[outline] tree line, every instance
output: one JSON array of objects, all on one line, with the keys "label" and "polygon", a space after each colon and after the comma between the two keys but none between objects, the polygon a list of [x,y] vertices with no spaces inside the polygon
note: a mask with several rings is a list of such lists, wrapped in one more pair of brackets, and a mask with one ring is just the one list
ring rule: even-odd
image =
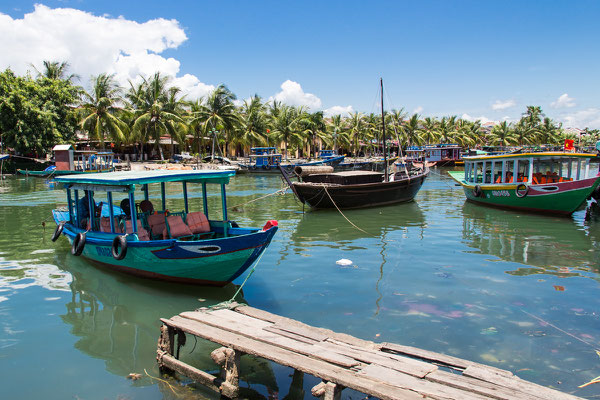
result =
[{"label": "tree line", "polygon": [[[83,132],[103,148],[110,142],[116,149],[133,146],[142,154],[149,151],[151,145],[163,159],[163,149],[160,143],[160,137],[169,137],[172,145],[179,144],[180,149],[202,154],[214,137],[226,154],[243,155],[253,146],[282,146],[285,156],[297,149],[314,156],[319,147],[336,149],[354,155],[379,152],[381,148],[382,119],[380,114],[355,112],[345,115],[324,116],[323,111],[311,112],[306,108],[287,105],[277,101],[264,101],[258,94],[238,104],[235,94],[222,84],[200,99],[187,99],[179,88],[171,84],[170,78],[158,72],[151,76],[142,76],[136,82],[130,81],[127,88],[120,86],[113,75],[103,74],[91,77],[89,91],[74,83],[78,76],[68,73],[69,63],[44,61],[44,68],[33,77],[30,73],[18,77],[10,68],[0,73],[0,140],[5,148],[10,148],[20,154],[46,155],[55,144],[77,142],[76,132]],[[480,146],[550,145],[561,146],[565,139],[575,139],[575,135],[565,131],[560,124],[545,116],[539,106],[528,106],[518,121],[511,123],[505,121],[488,130],[478,121],[470,121],[453,116],[438,118],[406,113],[403,109],[385,112],[387,137],[403,146],[443,143],[456,143],[465,148]],[[581,146],[593,145],[600,137],[600,131],[586,129]]]}]

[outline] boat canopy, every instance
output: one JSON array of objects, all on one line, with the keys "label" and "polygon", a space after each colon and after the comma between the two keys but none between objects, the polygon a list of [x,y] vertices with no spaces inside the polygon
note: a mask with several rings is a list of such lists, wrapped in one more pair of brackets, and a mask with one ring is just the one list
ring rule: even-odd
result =
[{"label": "boat canopy", "polygon": [[504,154],[488,155],[464,156],[463,159],[467,162],[484,161],[494,159],[511,159],[532,158],[542,158],[546,159],[557,158],[555,159],[564,158],[592,158],[596,156],[595,154],[585,153],[556,152],[536,152],[534,153],[514,153]]},{"label": "boat canopy", "polygon": [[94,173],[83,175],[68,175],[56,177],[55,180],[68,186],[73,185],[82,186],[86,185],[95,186],[99,185],[116,187],[117,186],[127,186],[131,189],[135,189],[135,185],[143,185],[153,183],[178,182],[192,182],[205,183],[228,184],[230,177],[235,175],[235,170],[181,170],[177,171],[167,170],[153,170],[149,171],[127,171],[104,173]]}]

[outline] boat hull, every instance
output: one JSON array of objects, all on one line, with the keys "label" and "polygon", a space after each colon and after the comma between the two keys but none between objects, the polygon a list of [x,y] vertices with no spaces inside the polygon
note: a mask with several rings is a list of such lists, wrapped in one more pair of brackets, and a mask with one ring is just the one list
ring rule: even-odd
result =
[{"label": "boat hull", "polygon": [[[91,232],[86,233],[86,243],[81,256],[97,265],[137,276],[174,282],[218,286],[222,286],[234,280],[252,265],[269,244],[278,227],[274,226],[265,231],[256,229],[230,228],[230,237],[196,241],[168,240],[140,241],[134,240],[128,241],[126,256],[120,261],[112,256],[112,241],[116,234]],[[72,244],[77,233],[84,232],[66,223],[63,233]],[[64,219],[62,212],[53,212],[57,223]]]},{"label": "boat hull", "polygon": [[410,180],[404,179],[397,181],[350,185],[331,185],[314,183],[292,182],[292,188],[297,197],[304,203],[315,209],[335,208],[346,209],[362,208],[387,205],[405,202],[412,201],[420,189],[427,175],[426,173],[411,178]]},{"label": "boat hull", "polygon": [[[522,184],[486,184],[478,185],[482,192],[477,196],[475,186],[450,175],[462,185],[466,198],[470,201],[490,206],[518,210],[559,215],[569,215],[576,211],[584,204],[600,183],[600,177],[594,177],[577,181],[531,185]],[[517,196],[517,186],[522,194],[525,186],[528,188],[526,194],[521,197]],[[460,171],[459,174],[465,175]]]},{"label": "boat hull", "polygon": [[114,168],[103,170],[88,170],[84,171],[66,170],[39,171],[35,170],[33,171],[18,169],[16,171],[17,174],[21,175],[44,178],[51,177],[66,175],[83,174],[96,173],[113,172]]}]

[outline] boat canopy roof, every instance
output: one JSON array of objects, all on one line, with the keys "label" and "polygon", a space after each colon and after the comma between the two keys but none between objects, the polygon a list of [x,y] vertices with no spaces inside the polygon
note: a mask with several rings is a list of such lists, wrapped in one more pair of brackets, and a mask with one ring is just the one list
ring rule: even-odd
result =
[{"label": "boat canopy roof", "polygon": [[558,158],[562,159],[569,158],[592,158],[596,156],[595,154],[585,153],[557,152],[537,152],[533,153],[517,153],[494,155],[488,155],[466,156],[462,158],[468,162],[494,160],[517,159],[533,158],[542,159],[551,159]]},{"label": "boat canopy roof", "polygon": [[95,185],[116,186],[129,186],[139,184],[143,184],[169,182],[189,182],[227,184],[230,178],[236,174],[234,170],[153,170],[149,171],[126,171],[69,175],[59,176],[54,179],[58,182],[67,185],[75,184],[79,186],[84,185],[97,186]]}]

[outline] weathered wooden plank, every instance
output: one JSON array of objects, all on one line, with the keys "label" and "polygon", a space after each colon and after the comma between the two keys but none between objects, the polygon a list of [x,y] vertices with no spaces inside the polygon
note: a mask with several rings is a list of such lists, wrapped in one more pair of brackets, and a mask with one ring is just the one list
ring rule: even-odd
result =
[{"label": "weathered wooden plank", "polygon": [[375,343],[357,338],[343,333],[338,333],[325,328],[314,327],[292,319],[273,314],[268,312],[245,305],[241,305],[236,307],[235,306],[235,311],[249,316],[289,327],[295,327],[313,330],[336,340],[351,344],[368,348],[376,349]]},{"label": "weathered wooden plank", "polygon": [[515,399],[524,400],[540,400],[544,398],[521,392],[513,388],[509,388],[473,378],[467,377],[457,373],[452,373],[439,370],[426,375],[426,379],[430,381],[480,394],[492,399],[509,400]]},{"label": "weathered wooden plank", "polygon": [[321,342],[326,340],[329,336],[322,333],[311,327],[308,329],[304,327],[287,325],[279,323],[275,323],[277,324],[272,325],[272,329],[277,329],[288,332],[311,339],[311,340]]},{"label": "weathered wooden plank", "polygon": [[272,327],[264,327],[263,330],[277,334],[281,336],[287,337],[304,343],[310,344],[314,344],[318,343],[318,342],[312,339],[310,339],[304,336],[298,335],[294,333],[284,330],[279,329]]},{"label": "weathered wooden plank", "polygon": [[210,310],[209,312],[214,315],[234,321],[248,325],[255,326],[261,328],[269,327],[274,325],[273,323],[269,322],[256,318],[251,317],[234,311],[229,309],[218,309],[214,310]]},{"label": "weathered wooden plank", "polygon": [[512,372],[505,370],[470,361],[447,355],[409,346],[406,346],[393,343],[382,343],[378,345],[379,349],[383,351],[390,350],[410,356],[419,358],[459,368],[465,370],[468,366],[475,365],[495,371],[498,374],[509,377],[513,376]]},{"label": "weathered wooden plank", "polygon": [[372,363],[387,367],[422,379],[423,377],[439,368],[435,365],[414,359],[366,349],[356,347],[338,342],[328,340],[317,345],[324,348],[355,359],[364,363],[372,364]]},{"label": "weathered wooden plank", "polygon": [[266,331],[261,328],[246,324],[240,321],[233,321],[216,315],[210,312],[184,312],[179,316],[204,323],[225,330],[268,343],[277,345],[289,350],[337,364],[346,367],[350,367],[360,364],[356,360],[339,354],[322,349],[317,348],[312,345],[302,342],[270,332]]},{"label": "weathered wooden plank", "polygon": [[504,375],[496,373],[488,368],[483,368],[478,365],[470,365],[463,371],[463,375],[485,381],[494,383],[501,386],[513,388],[521,392],[538,396],[548,400],[571,400],[578,399],[578,397],[555,390],[523,380],[516,376],[508,377]]},{"label": "weathered wooden plank", "polygon": [[378,380],[392,384],[401,388],[410,388],[425,396],[441,399],[480,400],[488,398],[485,396],[455,388],[449,387],[413,377],[391,369],[380,366],[375,364],[371,364],[362,369],[358,374],[368,376]]},{"label": "weathered wooden plank", "polygon": [[335,382],[345,387],[351,388],[360,392],[374,396],[384,400],[395,400],[399,399],[412,400],[422,400],[423,396],[412,390],[400,388],[367,376],[361,376],[351,371],[322,360],[316,359],[260,341],[185,318],[176,316],[170,319],[161,319],[162,322],[168,325],[218,344],[229,347],[247,354],[265,358],[274,362],[309,374],[326,381]]}]

